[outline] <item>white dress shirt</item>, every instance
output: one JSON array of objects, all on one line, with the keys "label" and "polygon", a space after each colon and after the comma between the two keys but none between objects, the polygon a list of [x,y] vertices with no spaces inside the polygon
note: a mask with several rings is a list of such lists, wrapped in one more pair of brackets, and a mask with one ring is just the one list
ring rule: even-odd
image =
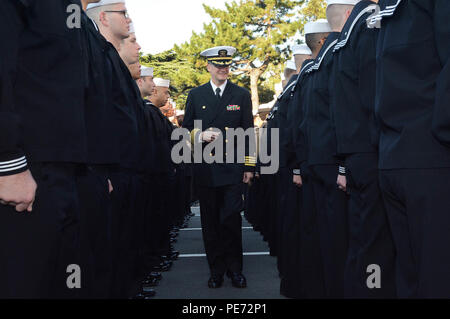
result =
[{"label": "white dress shirt", "polygon": [[210,82],[215,96],[216,94],[216,89],[219,88],[220,88],[221,92],[220,90],[220,95],[222,98],[222,96],[227,84],[227,80],[219,87],[214,84],[212,80]]}]

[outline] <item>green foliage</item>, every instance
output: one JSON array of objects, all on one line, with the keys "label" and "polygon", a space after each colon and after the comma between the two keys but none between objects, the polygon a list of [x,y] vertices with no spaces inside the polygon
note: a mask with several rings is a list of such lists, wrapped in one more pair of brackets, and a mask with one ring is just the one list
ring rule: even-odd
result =
[{"label": "green foliage", "polygon": [[303,17],[302,21],[304,25],[307,21],[314,21],[318,19],[326,19],[326,9],[327,5],[326,0],[308,0],[306,4],[301,10],[301,14]]},{"label": "green foliage", "polygon": [[173,49],[156,55],[149,55],[141,57],[141,64],[155,67],[155,77],[170,78],[172,86],[172,95],[177,104],[177,108],[183,108],[188,91],[192,88],[205,83],[209,80],[209,75],[206,69],[207,62],[199,56],[201,51],[214,46],[229,45],[236,47],[237,53],[232,71],[231,80],[251,90],[254,107],[272,100],[274,92],[274,84],[280,81],[280,77],[285,61],[291,57],[290,48],[287,43],[297,32],[302,30],[305,23],[311,20],[325,17],[326,0],[235,0],[227,3],[225,9],[217,9],[204,5],[204,9],[212,19],[212,23],[204,24],[202,33],[193,33],[189,41],[180,45],[175,45]]}]

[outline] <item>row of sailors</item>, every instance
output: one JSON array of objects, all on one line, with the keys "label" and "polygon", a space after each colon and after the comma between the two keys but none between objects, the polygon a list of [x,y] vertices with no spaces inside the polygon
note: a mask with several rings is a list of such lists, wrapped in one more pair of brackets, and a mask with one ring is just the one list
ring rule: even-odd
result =
[{"label": "row of sailors", "polygon": [[[165,105],[169,97],[167,80],[153,81],[153,70],[139,67],[139,48],[124,0],[1,0],[0,5],[0,36],[9,49],[0,51],[0,298],[127,298],[136,294],[143,299],[156,294],[152,288],[162,276],[157,272],[167,270],[178,254],[172,247],[176,233],[171,231],[175,225],[182,226],[191,199],[190,188],[190,167],[173,164],[170,158],[172,124],[164,117],[159,108]],[[80,26],[66,23],[78,7]],[[169,196],[176,196],[180,201],[171,201]]]},{"label": "row of sailors", "polygon": [[361,0],[328,0],[327,19],[309,23],[304,27],[307,47],[295,52],[299,72],[287,84],[268,118],[267,128],[280,128],[280,170],[277,175],[261,175],[248,192],[247,211],[248,218],[270,243],[272,254],[278,256],[282,295],[296,298],[450,298],[450,252],[445,246],[450,240],[449,194],[450,180],[450,88],[449,83],[450,27],[446,20],[450,13],[450,3],[445,0],[385,0],[375,1]]}]

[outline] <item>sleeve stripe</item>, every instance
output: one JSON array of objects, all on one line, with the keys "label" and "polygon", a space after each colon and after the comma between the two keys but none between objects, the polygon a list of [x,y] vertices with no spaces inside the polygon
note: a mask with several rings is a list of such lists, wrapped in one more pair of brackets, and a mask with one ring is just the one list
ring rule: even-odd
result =
[{"label": "sleeve stripe", "polygon": [[0,165],[0,169],[4,169],[13,167],[18,166],[24,164],[28,163],[27,162],[25,158],[24,160],[23,160],[19,162],[7,165]]},{"label": "sleeve stripe", "polygon": [[4,162],[0,162],[0,166],[7,165],[5,164],[10,164],[25,160],[26,159],[24,155],[23,157],[13,160]]},{"label": "sleeve stripe", "polygon": [[200,129],[196,128],[192,130],[191,133],[191,144],[194,145],[195,143],[195,136],[199,131],[200,133]]},{"label": "sleeve stripe", "polygon": [[0,173],[10,172],[13,171],[18,170],[27,166],[27,163],[24,164],[20,166],[7,169],[0,169]]}]

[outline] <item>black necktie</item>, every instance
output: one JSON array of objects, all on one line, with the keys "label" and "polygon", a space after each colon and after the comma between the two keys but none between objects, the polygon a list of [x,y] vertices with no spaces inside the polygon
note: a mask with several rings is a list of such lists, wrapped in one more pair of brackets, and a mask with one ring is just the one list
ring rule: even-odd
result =
[{"label": "black necktie", "polygon": [[220,88],[216,88],[216,96],[219,101],[221,97],[220,92],[221,94],[221,89]]}]

